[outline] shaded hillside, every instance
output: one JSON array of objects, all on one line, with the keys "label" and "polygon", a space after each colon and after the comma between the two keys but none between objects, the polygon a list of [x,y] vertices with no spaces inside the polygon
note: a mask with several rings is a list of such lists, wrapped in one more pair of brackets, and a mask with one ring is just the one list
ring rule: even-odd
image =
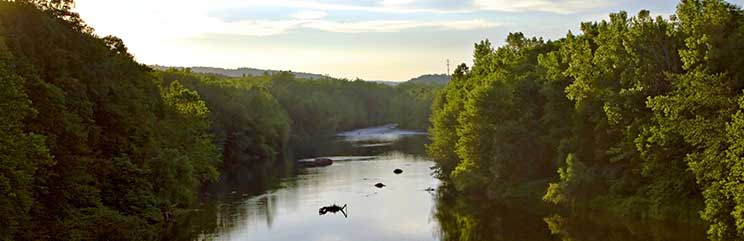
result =
[{"label": "shaded hillside", "polygon": [[408,80],[407,82],[413,83],[432,84],[443,85],[447,84],[450,80],[451,76],[444,74],[427,74]]}]

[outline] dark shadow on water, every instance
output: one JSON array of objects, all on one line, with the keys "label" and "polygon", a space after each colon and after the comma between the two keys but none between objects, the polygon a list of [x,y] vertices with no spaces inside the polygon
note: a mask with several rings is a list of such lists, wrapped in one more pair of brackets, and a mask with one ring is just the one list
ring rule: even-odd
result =
[{"label": "dark shadow on water", "polygon": [[437,200],[434,215],[439,224],[439,239],[445,241],[478,241],[482,240],[503,241],[546,241],[550,240],[573,241],[634,241],[638,240],[651,241],[701,241],[706,240],[704,227],[692,227],[685,224],[625,218],[585,211],[557,212],[550,209],[539,203],[520,201],[496,201],[468,200],[448,192],[443,188],[437,192]]}]

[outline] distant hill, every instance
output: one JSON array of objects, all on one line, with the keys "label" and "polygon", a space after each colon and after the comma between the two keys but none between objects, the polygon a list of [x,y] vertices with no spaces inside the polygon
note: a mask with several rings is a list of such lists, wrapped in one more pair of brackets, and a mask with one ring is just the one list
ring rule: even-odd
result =
[{"label": "distant hill", "polygon": [[444,74],[426,74],[409,80],[406,82],[413,83],[435,84],[441,85],[445,85],[451,80],[451,76]]},{"label": "distant hill", "polygon": [[[278,70],[268,70],[252,68],[244,68],[230,69],[211,67],[190,67],[191,71],[198,73],[217,74],[231,77],[254,76],[261,76],[266,73],[273,74],[281,71]],[[297,78],[308,79],[319,79],[329,77],[324,75],[318,74],[299,72],[292,72]],[[157,70],[165,70],[173,68],[179,69],[183,69],[186,67],[176,67],[155,65],[151,65],[150,67]]]},{"label": "distant hill", "polygon": [[[165,70],[173,68],[180,69],[190,68],[192,72],[210,74],[217,74],[231,77],[254,76],[261,76],[265,74],[273,74],[281,71],[279,70],[269,70],[243,67],[235,69],[230,69],[214,67],[204,67],[200,66],[194,67],[179,67],[155,65],[150,65],[151,68],[158,70]],[[420,83],[429,84],[444,85],[449,82],[451,77],[445,74],[427,74],[405,81],[409,83]],[[325,75],[301,72],[292,72],[297,78],[306,79],[319,79],[332,77]],[[403,82],[380,80],[364,80],[366,81],[383,84],[394,86]]]}]

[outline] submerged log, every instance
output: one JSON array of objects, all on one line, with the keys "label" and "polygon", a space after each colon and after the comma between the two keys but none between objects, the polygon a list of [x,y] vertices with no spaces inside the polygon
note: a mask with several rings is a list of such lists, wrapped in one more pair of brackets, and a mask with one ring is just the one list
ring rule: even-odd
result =
[{"label": "submerged log", "polygon": [[319,211],[319,215],[324,215],[330,212],[336,214],[334,213],[341,212],[346,218],[347,216],[345,210],[347,206],[345,203],[342,207],[335,204],[334,204],[330,206],[325,206],[320,208]]}]

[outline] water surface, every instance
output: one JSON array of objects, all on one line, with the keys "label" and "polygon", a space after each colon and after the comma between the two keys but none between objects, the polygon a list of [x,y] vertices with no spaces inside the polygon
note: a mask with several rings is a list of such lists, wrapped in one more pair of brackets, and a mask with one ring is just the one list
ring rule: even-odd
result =
[{"label": "water surface", "polygon": [[[346,132],[332,138],[319,138],[300,147],[295,154],[297,159],[322,156],[337,160],[332,166],[301,169],[275,182],[257,181],[254,185],[244,183],[207,203],[204,208],[179,217],[177,240],[261,240],[284,241],[304,240],[319,241],[350,240],[466,240],[545,241],[550,240],[579,241],[602,240],[627,241],[643,240],[666,241],[690,241],[705,240],[703,228],[683,224],[636,220],[584,212],[554,212],[538,202],[508,201],[502,203],[466,199],[451,194],[441,187],[441,183],[431,175],[433,163],[424,156],[425,135],[419,132],[398,130],[389,125]],[[346,205],[345,212],[319,214],[319,208],[333,204]],[[397,167],[405,171],[399,175],[392,173]],[[373,187],[377,183],[385,183],[385,188]]]}]

